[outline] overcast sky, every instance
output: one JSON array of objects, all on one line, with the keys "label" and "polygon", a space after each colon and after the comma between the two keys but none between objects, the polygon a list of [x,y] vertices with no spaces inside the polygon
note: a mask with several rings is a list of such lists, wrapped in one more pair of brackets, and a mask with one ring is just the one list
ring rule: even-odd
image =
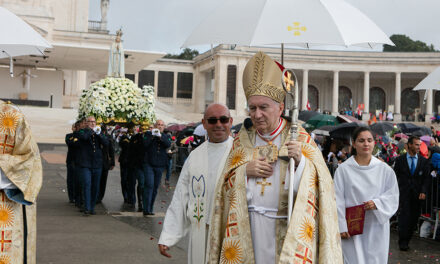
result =
[{"label": "overcast sky", "polygon": [[[204,15],[215,7],[221,0],[110,0],[110,6],[108,14],[108,27],[111,33],[122,27],[124,34],[124,49],[131,49],[153,51],[159,51],[171,53],[180,53],[180,47],[195,26],[199,24]],[[362,11],[370,18],[389,36],[393,34],[404,34],[415,40],[419,40],[434,45],[436,49],[440,49],[440,0],[345,0]],[[100,0],[90,0],[89,20],[100,20]],[[206,45],[194,48],[201,50],[206,49]]]}]

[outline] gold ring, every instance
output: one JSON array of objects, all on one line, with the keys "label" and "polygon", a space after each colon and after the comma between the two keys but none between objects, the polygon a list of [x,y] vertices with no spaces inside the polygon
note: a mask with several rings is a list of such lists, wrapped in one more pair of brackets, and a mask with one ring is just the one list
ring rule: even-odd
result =
[{"label": "gold ring", "polygon": [[262,168],[261,170],[260,168],[259,173],[262,174],[263,172]]}]

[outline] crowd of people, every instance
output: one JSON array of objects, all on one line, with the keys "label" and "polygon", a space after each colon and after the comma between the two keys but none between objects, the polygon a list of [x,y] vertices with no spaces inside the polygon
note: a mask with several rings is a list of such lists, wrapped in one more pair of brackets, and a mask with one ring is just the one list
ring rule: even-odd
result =
[{"label": "crowd of people", "polygon": [[172,156],[177,150],[175,143],[169,134],[164,133],[165,123],[158,119],[152,128],[143,133],[142,126],[132,126],[125,128],[113,126],[110,130],[106,125],[97,126],[95,117],[90,116],[76,122],[72,127],[72,132],[66,135],[66,143],[68,147],[67,162],[67,191],[70,204],[74,203],[85,216],[95,215],[95,205],[101,203],[105,193],[108,173],[115,165],[115,148],[119,154],[118,160],[120,167],[121,187],[124,204],[130,209],[134,209],[137,202],[137,210],[145,216],[154,215],[153,206],[162,177],[162,173],[167,169],[166,182],[168,184],[171,171]]}]

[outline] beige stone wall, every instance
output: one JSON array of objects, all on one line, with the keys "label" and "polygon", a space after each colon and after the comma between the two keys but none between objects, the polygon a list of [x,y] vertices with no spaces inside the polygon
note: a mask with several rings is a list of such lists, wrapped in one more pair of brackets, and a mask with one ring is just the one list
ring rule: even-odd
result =
[{"label": "beige stone wall", "polygon": [[[49,101],[51,93],[53,96],[53,108],[62,108],[63,84],[63,72],[56,70],[39,70],[31,69],[31,74],[37,77],[35,77],[30,79],[31,87],[28,96],[28,100],[40,100]],[[14,77],[9,77],[9,68],[0,68],[0,98],[7,98],[18,99],[21,92],[26,92],[23,77],[19,75],[24,72],[25,68],[21,67],[14,67]]]}]

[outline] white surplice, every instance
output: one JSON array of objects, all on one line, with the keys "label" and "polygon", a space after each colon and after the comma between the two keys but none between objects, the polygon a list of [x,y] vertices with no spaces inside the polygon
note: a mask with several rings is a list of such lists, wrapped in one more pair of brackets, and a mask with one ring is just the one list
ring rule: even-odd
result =
[{"label": "white surplice", "polygon": [[363,234],[354,236],[348,239],[342,239],[342,246],[344,259],[344,263],[349,264],[380,264],[387,263],[389,250],[390,230],[389,219],[394,215],[398,208],[399,200],[399,191],[396,176],[392,168],[385,163],[372,156],[369,166],[360,166],[353,156],[339,166],[335,173],[334,177],[339,226],[340,232],[347,232],[347,226],[345,218],[345,208],[362,204],[367,201],[373,200],[378,210],[366,210]]},{"label": "white surplice", "polygon": [[210,221],[212,204],[215,190],[215,186],[223,169],[227,157],[232,146],[233,139],[229,137],[227,140],[221,143],[212,143],[207,141],[190,153],[183,167],[170,205],[167,210],[161,235],[158,244],[162,244],[170,247],[174,245],[190,231],[190,236],[188,250],[188,263],[195,264],[201,264],[205,262],[206,239],[208,235],[207,229],[207,225]]},{"label": "white surplice", "polygon": [[[246,189],[249,215],[250,219],[252,240],[254,250],[255,264],[270,264],[275,263],[276,257],[276,234],[275,236],[277,214],[279,198],[280,182],[280,161],[278,160],[272,165],[273,171],[273,175],[267,178],[266,181],[272,184],[265,187],[264,195],[261,195],[261,185],[257,183],[262,181],[262,178],[247,178],[247,185]],[[300,163],[295,171],[294,184],[294,197],[298,190],[301,177],[305,164],[305,157],[302,155]],[[254,146],[263,146],[269,144],[258,136],[256,136],[256,141]],[[273,144],[280,148],[281,144],[281,137],[279,136],[273,140]],[[290,171],[286,171],[286,179],[290,178],[287,175]],[[285,185],[289,186],[287,179]],[[287,219],[287,215],[282,217]]]}]

